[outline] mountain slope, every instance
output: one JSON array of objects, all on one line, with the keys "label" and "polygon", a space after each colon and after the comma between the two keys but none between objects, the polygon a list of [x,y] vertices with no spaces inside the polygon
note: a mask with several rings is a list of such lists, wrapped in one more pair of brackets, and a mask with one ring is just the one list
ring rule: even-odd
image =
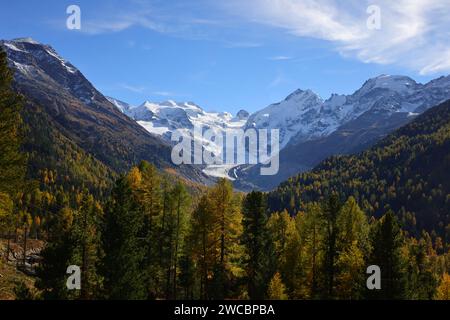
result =
[{"label": "mountain slope", "polygon": [[303,173],[291,178],[269,194],[270,204],[273,210],[289,209],[292,214],[301,208],[304,202],[315,201],[335,191],[346,197],[353,195],[368,213],[378,217],[391,208],[397,213],[405,227],[413,233],[423,229],[434,230],[441,236],[450,236],[450,100],[417,117],[414,121],[399,129],[365,152],[354,156],[335,156],[324,161],[311,172]]},{"label": "mountain slope", "polygon": [[176,169],[184,176],[196,181],[206,180],[204,176],[197,168],[183,166],[179,167],[172,166],[170,157],[171,147],[160,139],[151,135],[134,121],[124,115],[96,89],[92,85],[74,66],[60,57],[52,47],[40,44],[30,39],[20,39],[11,41],[1,41],[0,46],[7,52],[9,63],[15,72],[14,83],[14,89],[23,94],[31,105],[39,106],[46,114],[49,123],[56,131],[90,155],[114,171],[121,172],[140,160],[148,160],[161,169]]},{"label": "mountain slope", "polygon": [[[297,173],[311,169],[321,161],[330,156],[340,154],[350,154],[364,150],[378,141],[394,130],[408,123],[425,110],[450,98],[450,76],[437,79],[424,85],[416,83],[413,79],[403,76],[389,76],[383,75],[366,81],[364,85],[351,96],[333,95],[328,101],[323,101],[310,91],[298,91],[288,97],[285,101],[274,105],[250,117],[249,123],[254,119],[260,119],[261,114],[266,114],[266,122],[258,122],[251,124],[255,127],[276,128],[286,124],[281,131],[289,134],[283,134],[285,147],[280,152],[280,172],[274,176],[259,176],[260,166],[238,168],[236,174],[240,179],[236,184],[248,189],[254,187],[266,190],[274,188],[282,181]],[[309,99],[310,103],[305,103],[305,94]],[[279,118],[291,120],[280,121]]]}]

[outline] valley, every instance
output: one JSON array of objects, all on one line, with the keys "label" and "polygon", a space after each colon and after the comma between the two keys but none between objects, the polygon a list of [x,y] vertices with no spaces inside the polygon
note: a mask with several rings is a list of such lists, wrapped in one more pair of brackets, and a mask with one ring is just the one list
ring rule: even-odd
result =
[{"label": "valley", "polygon": [[[147,300],[187,300],[382,299],[441,300],[448,296],[450,222],[449,218],[450,100],[450,77],[441,77],[422,85],[407,77],[382,75],[368,80],[352,95],[333,95],[326,101],[310,90],[297,90],[281,101],[251,114],[243,109],[236,114],[206,111],[192,102],[145,102],[138,107],[104,95],[73,65],[60,56],[52,47],[27,38],[0,42],[0,98],[1,115],[0,156],[0,234],[2,244],[18,239],[3,255],[0,270],[8,278],[0,280],[7,288],[4,299],[85,300],[108,299]],[[280,172],[275,176],[260,176],[261,165],[175,165],[171,158],[174,131],[190,138],[192,129],[201,126],[221,135],[234,130],[280,130]],[[81,290],[72,290],[66,286],[68,265],[78,266],[83,273]],[[365,285],[368,265],[380,266],[382,290],[375,291]],[[207,151],[220,153],[220,144],[194,135]],[[28,263],[33,256],[41,262],[30,274]],[[40,250],[30,251],[37,243]]]}]

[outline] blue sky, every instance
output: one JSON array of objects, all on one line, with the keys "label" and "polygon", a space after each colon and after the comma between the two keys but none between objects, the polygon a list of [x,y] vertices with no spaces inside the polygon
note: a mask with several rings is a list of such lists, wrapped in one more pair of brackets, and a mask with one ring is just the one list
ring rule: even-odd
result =
[{"label": "blue sky", "polygon": [[[370,14],[366,11],[372,1],[358,0],[339,1],[329,0],[230,0],[226,1],[204,0],[166,0],[144,1],[140,0],[56,1],[47,0],[35,1],[16,0],[0,6],[0,39],[29,37],[52,46],[66,59],[73,63],[103,93],[133,104],[140,104],[146,100],[155,101],[173,100],[180,101],[193,101],[208,110],[236,112],[242,108],[255,111],[282,99],[298,88],[313,90],[326,100],[332,93],[352,94],[366,79],[382,74],[405,74],[420,82],[425,82],[442,75],[446,75],[450,72],[449,18],[450,0],[382,0],[376,1],[381,9],[381,30],[368,30],[366,21]],[[73,3],[81,8],[81,30],[67,30],[66,25],[66,8]]]}]

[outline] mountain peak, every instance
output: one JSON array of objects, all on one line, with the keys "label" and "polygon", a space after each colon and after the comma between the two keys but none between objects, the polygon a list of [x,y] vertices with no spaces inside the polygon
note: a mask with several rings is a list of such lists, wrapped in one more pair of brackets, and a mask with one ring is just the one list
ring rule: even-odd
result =
[{"label": "mountain peak", "polygon": [[407,76],[397,75],[389,75],[383,74],[376,77],[370,79],[366,81],[362,87],[358,91],[361,96],[375,89],[384,89],[394,91],[401,94],[407,94],[418,86],[417,82],[411,78]]},{"label": "mountain peak", "polygon": [[22,38],[18,38],[11,40],[11,42],[22,43],[29,43],[39,45],[41,44],[37,41],[30,37],[24,37]]},{"label": "mountain peak", "polygon": [[243,120],[248,119],[250,115],[248,111],[241,109],[236,115],[236,116],[239,120]]},{"label": "mountain peak", "polygon": [[318,98],[320,99],[316,93],[309,89],[304,90],[300,89],[298,89],[292,93],[288,96],[286,97],[285,101],[287,101],[295,99],[303,99],[311,97]]}]

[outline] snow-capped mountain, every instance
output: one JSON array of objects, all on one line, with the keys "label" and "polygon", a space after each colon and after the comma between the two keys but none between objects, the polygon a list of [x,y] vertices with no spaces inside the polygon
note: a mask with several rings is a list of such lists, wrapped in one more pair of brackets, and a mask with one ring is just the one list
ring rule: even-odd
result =
[{"label": "snow-capped mountain", "polygon": [[[287,163],[296,160],[286,166],[290,170],[280,169],[282,178],[287,178],[286,174],[310,168],[325,157],[333,154],[351,152],[375,142],[388,133],[406,123],[425,110],[450,98],[450,77],[442,77],[425,84],[421,84],[406,76],[396,76],[382,75],[366,81],[357,91],[350,95],[333,94],[326,101],[310,90],[297,90],[280,102],[271,105],[251,115],[243,109],[234,117],[228,113],[207,112],[197,105],[191,102],[178,103],[170,100],[162,103],[146,102],[139,106],[132,106],[112,98],[107,98],[121,111],[136,121],[148,131],[169,141],[174,130],[181,130],[185,136],[190,136],[194,126],[210,129],[217,133],[224,134],[227,130],[236,128],[280,129],[280,150],[281,162]],[[205,173],[212,176],[251,180],[252,170],[245,166],[238,167],[221,165],[204,168]],[[221,152],[221,147],[210,141],[198,141],[208,150],[217,154]],[[308,150],[307,154],[298,154],[298,148]],[[277,177],[271,177],[272,183],[277,183]]]},{"label": "snow-capped mountain", "polygon": [[247,124],[247,128],[266,129],[280,129],[280,148],[283,149],[292,138],[300,133],[307,134],[313,136],[320,131],[317,127],[317,119],[320,119],[319,115],[323,100],[317,95],[310,90],[297,90],[280,103],[273,104],[262,110],[251,115]]},{"label": "snow-capped mountain", "polygon": [[297,143],[325,137],[336,131],[341,126],[359,117],[366,112],[380,113],[386,116],[395,113],[407,113],[411,115],[415,115],[438,103],[450,98],[450,77],[437,79],[425,85],[419,84],[409,77],[383,75],[366,81],[364,85],[352,95],[342,95],[334,94],[326,101],[310,90],[298,90],[287,97],[284,101],[271,105],[264,109],[251,115],[248,121],[247,127],[274,129],[280,129],[280,149],[286,147],[291,141]]},{"label": "snow-capped mountain", "polygon": [[450,99],[450,76],[438,78],[426,84],[421,84],[408,77],[398,76],[381,75],[365,82],[361,88],[351,95],[339,95],[335,94],[325,101],[309,90],[298,90],[281,102],[270,106],[252,115],[249,119],[247,126],[280,129],[281,143],[282,148],[280,152],[280,171],[276,176],[266,177],[259,176],[259,166],[238,168],[232,174],[241,178],[239,182],[245,187],[250,183],[251,187],[259,186],[262,190],[274,187],[280,182],[299,172],[310,169],[326,158],[332,155],[358,152],[370,146],[394,130],[407,123],[426,110],[443,102]]},{"label": "snow-capped mountain", "polygon": [[117,107],[121,111],[139,123],[151,133],[162,136],[169,141],[171,140],[171,133],[177,129],[186,130],[191,130],[196,126],[205,129],[213,129],[219,131],[223,131],[232,128],[242,128],[247,122],[248,116],[248,112],[241,110],[235,118],[230,113],[224,112],[208,112],[192,102],[177,102],[170,100],[160,103],[156,103],[147,101],[139,106],[133,106],[114,98],[108,97],[107,99]]},{"label": "snow-capped mountain", "polygon": [[[204,110],[199,106],[191,102],[176,102],[171,100],[160,103],[156,103],[147,101],[139,106],[133,106],[108,96],[108,100],[116,106],[121,111],[136,121],[149,132],[155,135],[163,137],[167,141],[171,142],[172,134],[175,130],[179,130],[183,136],[193,138],[195,142],[201,145],[207,150],[217,155],[223,153],[223,146],[210,141],[204,140],[199,136],[192,136],[194,127],[200,128],[204,131],[209,129],[214,131],[217,134],[224,135],[228,129],[238,129],[242,128],[246,125],[249,113],[242,109],[234,118],[230,113],[224,112],[208,112]],[[215,165],[204,168],[204,172],[211,176],[220,177],[228,177],[228,171],[234,166],[224,165]]]},{"label": "snow-capped mountain", "polygon": [[[450,98],[450,76],[438,78],[423,85],[408,77],[383,75],[366,81],[360,89],[350,95],[332,95],[326,101],[310,90],[297,90],[280,102],[269,106],[251,115],[243,109],[234,116],[225,112],[208,112],[192,102],[175,102],[170,100],[162,103],[146,102],[139,106],[134,106],[122,101],[104,97],[83,75],[76,67],[62,57],[50,46],[41,44],[28,38],[0,42],[0,46],[7,52],[9,62],[15,71],[15,83],[17,90],[44,107],[51,118],[72,139],[97,156],[100,160],[120,168],[130,164],[136,159],[151,159],[162,166],[170,166],[170,149],[171,135],[176,129],[191,137],[192,128],[201,127],[222,134],[234,128],[280,129],[280,175],[266,178],[257,177],[258,167],[209,166],[202,171],[211,176],[231,176],[244,184],[267,189],[292,174],[311,168],[326,157],[335,154],[357,152],[372,144],[426,110]],[[222,147],[210,141],[199,141],[209,152],[222,153]],[[198,175],[188,168],[184,170],[187,176]],[[165,152],[148,152],[159,148]]]},{"label": "snow-capped mountain", "polygon": [[51,46],[42,44],[30,38],[21,38],[10,41],[1,41],[0,43],[6,50],[10,61],[13,67],[17,70],[16,77],[22,81],[27,81],[32,79],[48,85],[51,83],[56,83],[64,89],[64,93],[68,93],[77,98],[87,105],[93,105],[106,100],[101,93],[96,90],[92,85],[81,73],[78,69],[69,62],[62,58]]}]

